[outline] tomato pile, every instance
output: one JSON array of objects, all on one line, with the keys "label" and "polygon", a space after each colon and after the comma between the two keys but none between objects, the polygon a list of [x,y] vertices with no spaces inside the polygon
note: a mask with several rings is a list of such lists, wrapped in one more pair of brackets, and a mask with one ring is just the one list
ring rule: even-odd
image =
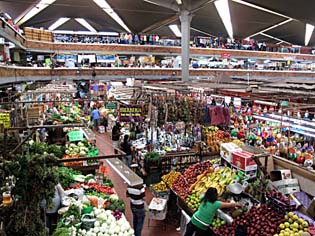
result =
[{"label": "tomato pile", "polygon": [[103,186],[96,183],[89,183],[87,184],[79,183],[72,187],[74,189],[84,188],[93,189],[97,191],[105,194],[110,195],[115,193],[111,187],[107,186]]}]

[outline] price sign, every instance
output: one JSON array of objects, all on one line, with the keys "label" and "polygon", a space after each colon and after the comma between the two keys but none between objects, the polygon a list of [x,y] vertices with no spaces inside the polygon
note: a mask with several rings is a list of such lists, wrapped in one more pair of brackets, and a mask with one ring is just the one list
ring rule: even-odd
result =
[{"label": "price sign", "polygon": [[138,122],[142,122],[143,117],[142,114],[143,108],[142,110],[142,105],[134,104],[129,105],[121,104],[119,110],[119,118],[120,122],[128,122],[133,121]]},{"label": "price sign", "polygon": [[112,109],[116,110],[118,107],[118,103],[116,102],[111,102],[109,101],[105,103],[105,108],[108,109]]},{"label": "price sign", "polygon": [[287,101],[280,101],[280,106],[283,107],[288,107],[289,106],[289,102]]},{"label": "price sign", "polygon": [[69,139],[70,142],[79,141],[81,141],[83,138],[83,132],[80,130],[74,130],[76,131],[71,131],[68,133]]},{"label": "price sign", "polygon": [[3,124],[4,129],[5,128],[9,128],[11,126],[10,115],[9,113],[0,113],[0,124]]}]

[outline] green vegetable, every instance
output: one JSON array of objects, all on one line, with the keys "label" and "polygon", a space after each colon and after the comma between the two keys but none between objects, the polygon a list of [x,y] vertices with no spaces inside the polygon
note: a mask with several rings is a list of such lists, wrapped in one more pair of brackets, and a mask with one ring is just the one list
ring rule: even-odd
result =
[{"label": "green vegetable", "polygon": [[70,234],[70,232],[68,228],[64,227],[58,227],[55,231],[52,236],[69,236]]},{"label": "green vegetable", "polygon": [[70,184],[74,182],[73,176],[83,174],[80,171],[74,170],[70,168],[66,167],[58,167],[57,170],[57,174],[59,181],[59,182],[64,188],[69,187]]},{"label": "green vegetable", "polygon": [[79,207],[76,205],[72,204],[67,211],[63,214],[63,218],[65,218],[69,217],[73,215],[74,217],[74,219],[80,219],[81,217],[81,215]]}]

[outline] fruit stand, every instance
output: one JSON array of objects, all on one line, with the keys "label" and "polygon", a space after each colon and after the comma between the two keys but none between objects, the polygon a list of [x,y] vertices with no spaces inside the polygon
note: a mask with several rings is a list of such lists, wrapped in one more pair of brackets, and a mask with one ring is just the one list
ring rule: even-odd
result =
[{"label": "fruit stand", "polygon": [[[200,162],[190,166],[182,174],[179,172],[171,172],[163,176],[161,182],[152,186],[153,190],[161,193],[166,192],[170,189],[177,197],[177,204],[180,209],[185,212],[186,217],[182,217],[183,220],[187,219],[198,209],[200,202],[200,194],[206,191],[209,187],[213,187],[217,188],[220,198],[226,201],[233,201],[242,203],[243,209],[219,210],[216,217],[213,221],[211,226],[218,236],[234,235],[234,232],[239,225],[246,225],[247,229],[248,235],[281,235],[302,235],[302,232],[308,232],[313,224],[313,220],[296,204],[294,197],[279,191],[272,183],[276,183],[265,179],[264,173],[260,170],[266,171],[265,166],[259,166],[255,180],[250,180],[240,171],[227,166],[220,166],[218,159],[217,162],[213,161]],[[240,194],[233,193],[231,186],[235,185],[235,181],[243,184],[243,188]],[[185,223],[180,224],[185,226]]]}]

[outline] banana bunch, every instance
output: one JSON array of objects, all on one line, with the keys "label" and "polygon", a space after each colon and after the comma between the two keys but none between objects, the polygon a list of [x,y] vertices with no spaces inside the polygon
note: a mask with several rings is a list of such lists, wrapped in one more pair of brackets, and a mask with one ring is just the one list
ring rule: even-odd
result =
[{"label": "banana bunch", "polygon": [[245,144],[243,142],[237,139],[236,139],[232,141],[233,143],[240,147],[241,147]]},{"label": "banana bunch", "polygon": [[226,167],[223,168],[219,169],[212,170],[214,169],[210,169],[210,171],[200,176],[198,176],[197,181],[194,185],[191,186],[191,190],[192,192],[191,196],[187,198],[187,202],[189,206],[193,209],[197,209],[198,208],[200,203],[199,199],[201,194],[206,192],[208,188],[213,187],[217,189],[218,193],[220,197],[224,192],[227,185],[231,184],[236,176],[236,175],[230,168]]}]

